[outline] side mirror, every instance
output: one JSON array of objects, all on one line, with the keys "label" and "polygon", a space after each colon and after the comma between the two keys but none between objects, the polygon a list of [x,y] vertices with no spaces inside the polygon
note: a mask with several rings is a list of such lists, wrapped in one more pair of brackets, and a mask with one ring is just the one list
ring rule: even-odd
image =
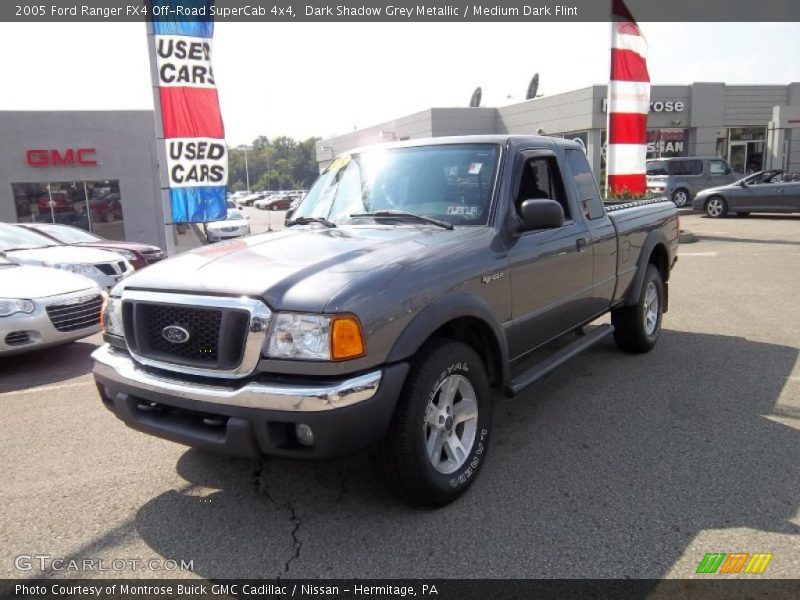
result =
[{"label": "side mirror", "polygon": [[566,218],[561,204],[551,199],[529,199],[522,202],[519,210],[519,214],[523,222],[525,230],[549,229],[562,227]]}]

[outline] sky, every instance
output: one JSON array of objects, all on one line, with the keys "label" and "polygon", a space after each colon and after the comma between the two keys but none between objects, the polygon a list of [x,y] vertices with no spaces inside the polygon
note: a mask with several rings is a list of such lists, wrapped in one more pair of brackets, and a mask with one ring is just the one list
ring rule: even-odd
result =
[{"label": "sky", "polygon": [[[540,72],[540,93],[550,95],[608,81],[609,23],[221,23],[216,24],[213,61],[228,144],[250,143],[256,136],[330,137],[431,107],[467,106],[475,86],[483,87],[483,106],[500,106],[523,100],[528,83],[534,72]],[[0,110],[91,110],[152,109],[152,94],[144,23],[0,23],[0,56],[4,56],[4,83],[0,88]],[[649,44],[648,61],[652,84],[685,84],[697,81],[712,81],[730,84],[783,84],[800,81],[800,23],[641,23]]]}]

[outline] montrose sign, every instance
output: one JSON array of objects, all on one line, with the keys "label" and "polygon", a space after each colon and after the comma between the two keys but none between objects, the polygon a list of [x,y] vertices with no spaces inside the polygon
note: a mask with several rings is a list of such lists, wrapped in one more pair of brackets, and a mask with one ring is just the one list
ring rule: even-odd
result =
[{"label": "montrose sign", "polygon": [[[660,113],[684,112],[687,107],[687,102],[684,100],[673,100],[675,99],[663,100],[657,99],[649,102],[649,112]],[[608,101],[607,97],[602,99],[601,106],[602,113],[607,113]]]}]

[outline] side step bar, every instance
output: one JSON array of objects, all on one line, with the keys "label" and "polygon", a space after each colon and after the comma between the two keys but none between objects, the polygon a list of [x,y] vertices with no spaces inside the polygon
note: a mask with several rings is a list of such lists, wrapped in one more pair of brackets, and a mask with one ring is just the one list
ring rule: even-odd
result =
[{"label": "side step bar", "polygon": [[520,375],[504,387],[504,394],[508,397],[514,397],[534,383],[580,353],[603,340],[613,333],[614,329],[613,325],[605,324],[597,327],[590,333],[578,339]]}]

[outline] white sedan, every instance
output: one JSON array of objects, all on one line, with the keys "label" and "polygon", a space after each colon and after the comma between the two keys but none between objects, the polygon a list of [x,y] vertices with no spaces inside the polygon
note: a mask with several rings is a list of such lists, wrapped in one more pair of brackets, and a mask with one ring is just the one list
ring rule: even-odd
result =
[{"label": "white sedan", "polygon": [[113,251],[77,246],[66,246],[42,235],[18,226],[0,223],[0,252],[4,252],[11,261],[24,265],[50,267],[83,275],[93,280],[104,290],[108,290],[124,277],[134,272],[134,268],[125,257]]},{"label": "white sedan", "polygon": [[247,235],[251,233],[247,215],[237,209],[228,209],[226,220],[222,221],[211,222],[206,225],[206,234],[208,242],[212,243],[223,240],[230,239]]},{"label": "white sedan", "polygon": [[104,297],[98,284],[82,275],[40,267],[17,265],[0,253],[0,327],[0,356],[16,354],[44,347],[67,343],[94,334],[100,330],[100,315]]}]

